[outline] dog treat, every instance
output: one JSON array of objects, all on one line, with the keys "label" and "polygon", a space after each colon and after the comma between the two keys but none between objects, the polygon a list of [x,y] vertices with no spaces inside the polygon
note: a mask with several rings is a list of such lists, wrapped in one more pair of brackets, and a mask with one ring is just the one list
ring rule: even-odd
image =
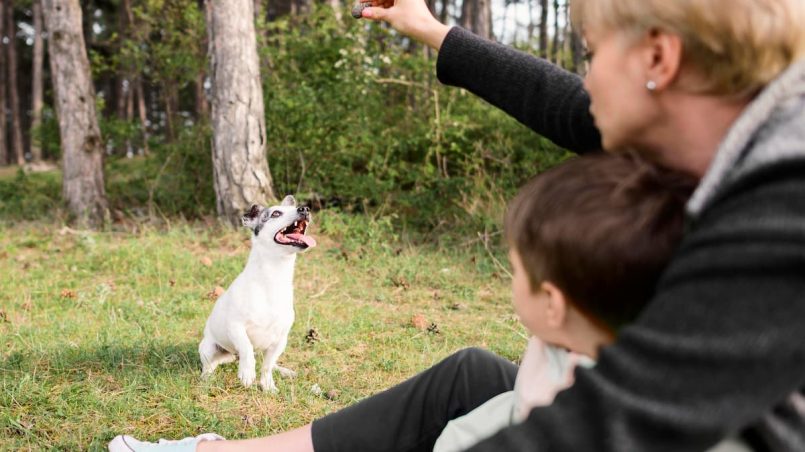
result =
[{"label": "dog treat", "polygon": [[371,6],[371,2],[360,2],[355,5],[352,10],[351,13],[354,18],[359,19],[362,17],[362,11],[367,7]]}]

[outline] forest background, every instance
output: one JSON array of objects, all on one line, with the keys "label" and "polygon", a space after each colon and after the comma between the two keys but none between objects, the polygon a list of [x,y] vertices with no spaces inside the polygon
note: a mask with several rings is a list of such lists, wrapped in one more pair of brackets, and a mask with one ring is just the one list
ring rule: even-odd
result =
[{"label": "forest background", "polygon": [[[348,210],[380,209],[381,214],[394,212],[397,223],[430,229],[438,225],[499,227],[500,216],[489,215],[491,205],[501,205],[524,180],[562,157],[548,142],[469,93],[440,85],[435,76],[435,53],[381,25],[355,20],[348,14],[349,6],[334,0],[322,5],[308,0],[253,1],[255,32],[265,109],[265,148],[274,192]],[[91,170],[104,172],[109,219],[199,218],[223,213],[216,209],[210,122],[212,87],[204,2],[186,0],[90,0],[81,2],[83,33],[94,89],[103,165]],[[58,168],[62,155],[45,27],[39,1],[3,0],[4,7],[0,89],[0,170],[0,219],[31,219],[61,215],[66,222],[72,218],[64,208],[61,177]],[[443,21],[460,25],[493,40],[493,28],[513,46],[538,54],[572,70],[583,70],[578,43],[568,25],[566,1],[533,0],[494,8],[488,0],[433,0],[430,6]],[[416,215],[422,207],[438,215]]]}]

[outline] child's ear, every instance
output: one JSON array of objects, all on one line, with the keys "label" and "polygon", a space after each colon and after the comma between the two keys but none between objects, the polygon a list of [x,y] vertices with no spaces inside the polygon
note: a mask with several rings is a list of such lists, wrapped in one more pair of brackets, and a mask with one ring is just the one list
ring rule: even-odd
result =
[{"label": "child's ear", "polygon": [[549,281],[545,281],[541,283],[540,288],[547,296],[547,305],[545,311],[546,318],[548,325],[554,328],[559,328],[563,326],[567,319],[568,301],[564,293],[556,285]]}]

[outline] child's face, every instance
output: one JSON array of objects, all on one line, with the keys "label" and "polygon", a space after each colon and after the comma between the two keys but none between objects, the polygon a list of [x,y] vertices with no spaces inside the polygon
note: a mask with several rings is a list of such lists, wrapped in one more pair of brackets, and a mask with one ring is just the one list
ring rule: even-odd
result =
[{"label": "child's face", "polygon": [[539,288],[532,290],[527,273],[523,266],[519,253],[512,249],[509,253],[509,257],[513,271],[512,288],[513,303],[515,311],[519,317],[521,322],[531,334],[548,343],[560,344],[564,341],[560,326],[556,324],[550,304],[550,295]]}]

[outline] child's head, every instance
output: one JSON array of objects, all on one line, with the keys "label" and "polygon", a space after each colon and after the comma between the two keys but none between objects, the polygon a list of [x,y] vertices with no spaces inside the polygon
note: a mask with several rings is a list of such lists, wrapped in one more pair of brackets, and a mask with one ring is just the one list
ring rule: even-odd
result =
[{"label": "child's head", "polygon": [[538,338],[574,349],[578,343],[570,336],[583,330],[596,329],[600,337],[612,338],[619,327],[634,319],[650,298],[661,272],[669,260],[682,235],[685,205],[696,184],[695,178],[654,166],[631,155],[600,154],[572,159],[535,177],[524,186],[509,206],[506,219],[506,236],[511,248],[510,255],[515,272],[513,286],[515,308],[525,326]]}]

